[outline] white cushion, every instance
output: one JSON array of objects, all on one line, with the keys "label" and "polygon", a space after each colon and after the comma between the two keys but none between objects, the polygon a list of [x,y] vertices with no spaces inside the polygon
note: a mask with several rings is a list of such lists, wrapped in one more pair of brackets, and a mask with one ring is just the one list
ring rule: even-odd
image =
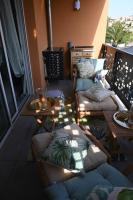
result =
[{"label": "white cushion", "polygon": [[95,72],[102,70],[103,70],[105,59],[103,58],[98,58],[100,59],[96,59],[95,64]]},{"label": "white cushion", "polygon": [[88,78],[93,76],[94,72],[94,65],[92,64],[88,61],[84,62],[82,62],[77,64],[78,70],[79,70],[79,74],[80,78]]},{"label": "white cushion", "polygon": [[92,77],[98,72],[102,70],[103,70],[104,63],[105,59],[103,58],[96,59],[94,58],[92,59],[86,59],[78,63],[77,65],[79,72],[80,79],[81,78],[88,78]]},{"label": "white cushion", "polygon": [[111,110],[109,111],[113,110],[117,110],[118,105],[114,102],[113,98],[111,98],[115,95],[110,96],[106,98],[102,101],[101,102],[97,102],[84,96],[84,91],[79,91],[81,92],[78,92],[79,109],[79,111],[100,111]]},{"label": "white cushion", "polygon": [[96,87],[91,87],[91,88],[84,92],[84,96],[85,96],[95,101],[99,101],[99,102],[103,101],[103,100],[111,95],[114,95],[114,92],[101,87],[100,87],[94,86]]}]

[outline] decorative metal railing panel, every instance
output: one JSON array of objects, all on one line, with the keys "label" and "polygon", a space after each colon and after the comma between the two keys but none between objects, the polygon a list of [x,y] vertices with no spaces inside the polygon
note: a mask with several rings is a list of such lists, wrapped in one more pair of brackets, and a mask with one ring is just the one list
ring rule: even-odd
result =
[{"label": "decorative metal railing panel", "polygon": [[113,47],[104,45],[103,44],[101,56],[105,58],[106,58],[104,67],[109,70],[107,76],[106,74],[106,78],[109,83],[111,87],[119,97],[129,110],[131,103],[132,100],[133,102],[133,55],[117,49]]},{"label": "decorative metal railing panel", "polygon": [[116,52],[116,48],[111,47],[106,45],[102,45],[102,48],[100,56],[101,57],[105,58],[105,61],[104,68],[108,70],[108,72],[106,76],[106,78],[112,88],[113,86],[113,81],[114,79],[112,71],[113,69],[114,61]]}]

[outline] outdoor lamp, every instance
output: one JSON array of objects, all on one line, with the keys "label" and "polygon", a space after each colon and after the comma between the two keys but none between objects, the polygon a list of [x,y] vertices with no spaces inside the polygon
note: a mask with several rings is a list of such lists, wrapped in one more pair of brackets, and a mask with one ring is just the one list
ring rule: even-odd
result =
[{"label": "outdoor lamp", "polygon": [[80,10],[80,0],[75,0],[74,5],[74,9],[76,10]]}]

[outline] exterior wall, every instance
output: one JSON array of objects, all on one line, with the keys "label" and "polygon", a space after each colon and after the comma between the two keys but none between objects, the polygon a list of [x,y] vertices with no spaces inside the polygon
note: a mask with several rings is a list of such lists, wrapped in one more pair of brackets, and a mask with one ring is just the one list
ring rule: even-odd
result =
[{"label": "exterior wall", "polygon": [[26,25],[28,41],[30,57],[32,72],[34,87],[34,88],[43,87],[45,86],[45,81],[44,68],[42,56],[42,51],[47,48],[47,36],[45,10],[45,4],[44,0],[23,0],[24,10]]},{"label": "exterior wall", "polygon": [[73,6],[74,1],[72,0],[55,0],[53,1],[52,2],[52,13],[53,35],[53,45],[56,47],[64,47],[65,49],[65,74],[68,75],[69,73],[69,55],[67,49],[67,44],[70,40],[75,46],[80,45],[94,45],[95,52],[93,56],[98,57],[102,43],[106,42],[105,41],[106,25],[107,21],[108,1],[109,0],[99,0],[101,1],[93,0],[86,0],[80,1],[81,3],[81,7],[79,11],[74,11]]},{"label": "exterior wall", "polygon": [[[65,51],[65,76],[68,77],[70,73],[70,63],[69,52],[67,47],[67,43],[71,41],[75,46],[86,45],[94,45],[94,57],[98,57],[102,45],[105,41],[105,37],[107,18],[108,4],[108,0],[99,0],[101,1],[93,0],[85,0],[81,1],[81,7],[79,11],[74,11],[73,6],[74,0],[51,0],[52,8],[52,13],[53,35],[53,43],[54,47],[64,47]],[[24,4],[24,8],[26,21],[26,26],[27,30],[29,47],[31,62],[33,78],[34,86],[36,88],[45,85],[44,74],[44,67],[42,57],[42,51],[48,47],[47,36],[46,16],[45,5],[45,0],[23,0]]]}]

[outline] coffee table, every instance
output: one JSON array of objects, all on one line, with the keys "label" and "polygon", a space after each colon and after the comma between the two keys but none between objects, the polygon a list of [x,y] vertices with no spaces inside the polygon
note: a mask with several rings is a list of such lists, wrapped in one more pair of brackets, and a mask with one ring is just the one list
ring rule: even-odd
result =
[{"label": "coffee table", "polygon": [[[33,116],[36,120],[37,125],[36,130],[36,132],[40,132],[38,131],[44,128],[44,124],[47,117],[49,116],[53,123],[52,124],[51,131],[52,131],[55,125],[55,119],[57,116],[61,108],[60,104],[60,100],[57,98],[54,99],[54,103],[51,104],[51,106],[43,110],[41,110],[31,109],[30,104],[32,102],[33,98],[32,96],[26,103],[23,108],[21,114],[21,115],[26,116]],[[50,98],[47,98],[47,100],[48,102]]]},{"label": "coffee table", "polygon": [[118,145],[118,139],[122,138],[125,139],[133,139],[133,129],[130,129],[122,127],[119,125],[113,120],[113,116],[116,111],[103,111],[105,119],[107,123],[109,129],[110,137],[111,141],[112,139],[112,147],[111,154],[120,153],[122,153],[123,152],[119,146]]}]

